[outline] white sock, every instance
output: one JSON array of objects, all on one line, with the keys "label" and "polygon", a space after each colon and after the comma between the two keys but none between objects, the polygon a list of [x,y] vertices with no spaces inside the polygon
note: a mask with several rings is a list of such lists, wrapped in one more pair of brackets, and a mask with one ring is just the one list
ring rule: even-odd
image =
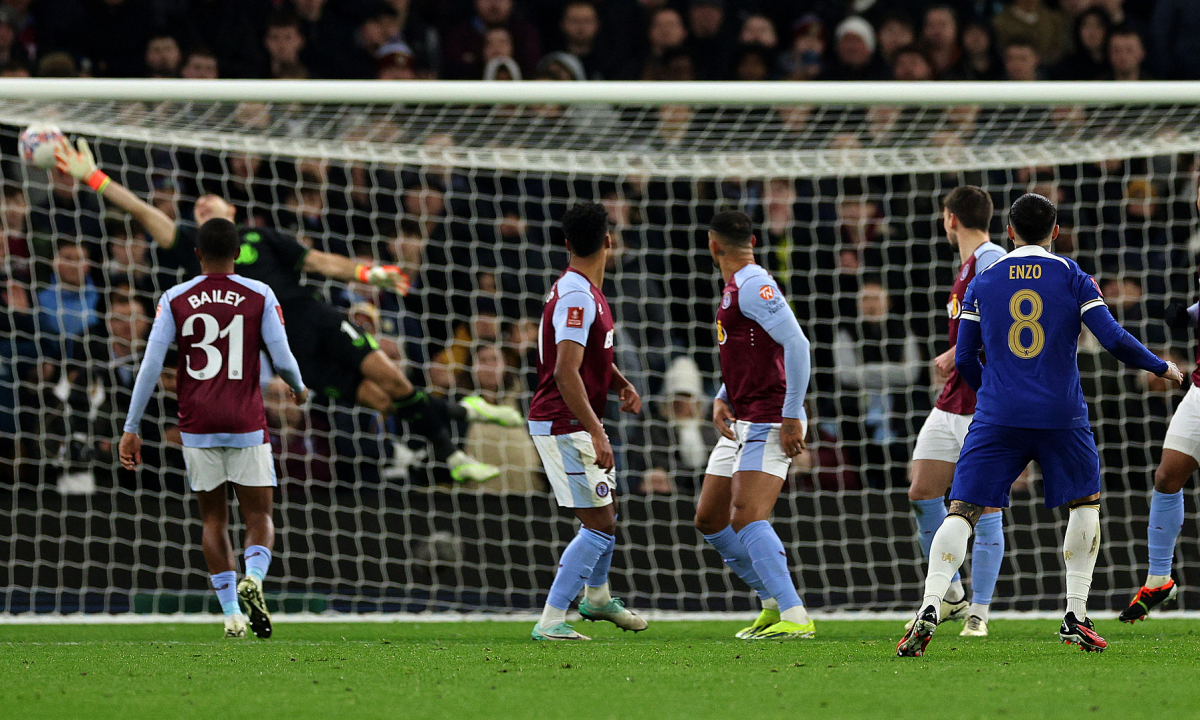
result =
[{"label": "white sock", "polygon": [[1081,506],[1071,510],[1069,520],[1064,539],[1063,554],[1066,567],[1066,582],[1067,612],[1073,613],[1078,620],[1087,618],[1086,605],[1098,552],[1100,537],[1099,507],[1093,506]]},{"label": "white sock", "polygon": [[949,515],[935,534],[930,548],[928,569],[922,608],[931,605],[940,613],[941,602],[950,588],[952,578],[963,562],[973,530],[969,522],[960,515]]},{"label": "white sock", "polygon": [[945,595],[945,599],[951,602],[960,602],[965,596],[965,591],[963,587],[961,579],[957,579],[952,581]]},{"label": "white sock", "polygon": [[597,587],[585,586],[585,596],[588,603],[594,606],[598,606],[602,607],[608,604],[612,600],[608,582]]},{"label": "white sock", "polygon": [[797,624],[804,625],[810,622],[808,613],[803,605],[798,605],[781,612],[781,621],[793,622]]},{"label": "white sock", "polygon": [[976,616],[987,622],[989,615],[989,605],[975,603],[971,603],[968,615],[971,616]]},{"label": "white sock", "polygon": [[457,467],[470,460],[469,456],[462,450],[456,450],[445,461],[447,466],[452,469]]},{"label": "white sock", "polygon": [[547,629],[559,624],[566,622],[566,609],[561,609],[555,608],[546,603],[539,624],[540,626]]},{"label": "white sock", "polygon": [[778,611],[779,607],[777,601],[772,598],[760,598],[762,607],[765,610],[774,610]]},{"label": "white sock", "polygon": [[1166,584],[1170,579],[1170,575],[1148,575],[1145,583],[1145,587],[1150,588],[1159,588]]}]

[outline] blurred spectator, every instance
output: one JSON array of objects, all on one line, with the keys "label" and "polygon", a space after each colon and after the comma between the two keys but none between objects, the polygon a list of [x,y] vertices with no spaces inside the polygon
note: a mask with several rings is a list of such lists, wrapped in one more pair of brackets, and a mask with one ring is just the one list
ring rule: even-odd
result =
[{"label": "blurred spectator", "polygon": [[[388,42],[404,42],[412,51],[414,68],[418,77],[426,79],[438,77],[441,64],[441,43],[439,34],[431,21],[427,21],[427,13],[413,12],[413,0],[385,0],[386,4],[396,12],[396,22],[400,29],[398,35],[388,38]],[[417,0],[418,10],[422,4]]]},{"label": "blurred spectator", "polygon": [[485,32],[492,28],[502,27],[509,31],[514,49],[514,58],[523,73],[531,74],[541,56],[541,44],[535,28],[528,22],[514,16],[513,0],[474,0],[474,16],[451,27],[446,35],[443,50],[443,76],[448,79],[465,79],[482,77],[484,69],[483,48]]},{"label": "blurred spectator", "polygon": [[376,54],[376,77],[380,80],[412,80],[417,78],[413,52],[407,44],[401,41],[392,41],[380,47]]},{"label": "blurred spectator", "polygon": [[1156,74],[1165,79],[1200,79],[1200,43],[1195,42],[1200,35],[1200,4],[1192,0],[1156,0],[1149,45],[1154,49]]},{"label": "blurred spectator", "polygon": [[315,78],[349,78],[355,76],[353,55],[355,27],[351,13],[355,10],[347,3],[339,2],[331,3],[326,0],[291,0],[292,10],[300,22],[305,41],[300,60]]},{"label": "blurred spectator", "polygon": [[764,45],[739,45],[733,56],[734,79],[740,81],[762,81],[771,79],[772,63],[773,54]]},{"label": "blurred spectator", "polygon": [[745,17],[738,38],[738,42],[745,45],[759,45],[773,52],[777,49],[779,42],[775,27],[768,16],[760,14],[750,14]]},{"label": "blurred spectator", "polygon": [[213,51],[201,45],[190,50],[186,55],[180,70],[180,76],[185,79],[219,79],[219,62]]},{"label": "blurred spectator", "polygon": [[0,263],[0,274],[6,279],[13,279],[28,283],[31,278],[31,251],[28,234],[28,218],[30,206],[20,186],[5,183],[0,194]]},{"label": "blurred spectator", "polygon": [[668,74],[667,65],[671,59],[673,51],[682,51],[687,40],[687,31],[681,16],[677,11],[668,7],[662,7],[652,13],[647,29],[648,51],[642,63],[641,79],[646,80],[662,79]]},{"label": "blurred spectator", "polygon": [[730,52],[731,39],[725,31],[725,6],[723,0],[691,0],[688,13],[688,23],[690,31],[690,49],[695,69],[696,78],[700,80],[723,80],[728,78],[731,57]]},{"label": "blurred spectator", "polygon": [[1106,78],[1119,81],[1135,81],[1152,79],[1144,72],[1142,65],[1146,55],[1141,36],[1133,28],[1118,26],[1111,31],[1108,40],[1108,57],[1110,71]]},{"label": "blurred spectator", "polygon": [[268,19],[263,43],[267,53],[267,64],[266,77],[279,78],[296,73],[297,69],[306,67],[300,58],[306,44],[301,22],[295,15],[280,12],[274,14]]},{"label": "blurred spectator", "polygon": [[13,60],[0,66],[0,77],[5,77],[9,78],[16,77],[31,77],[32,73],[29,64],[25,62],[17,61]]},{"label": "blurred spectator", "polygon": [[96,322],[98,317],[99,294],[91,277],[91,261],[83,245],[71,238],[62,238],[56,243],[55,254],[52,264],[53,274],[49,283],[37,293],[40,326],[44,331],[68,337],[81,336],[87,328]]},{"label": "blurred spectator", "polygon": [[606,80],[620,79],[628,72],[621,68],[621,60],[597,45],[597,41],[601,28],[598,11],[593,3],[579,0],[566,3],[559,28],[563,38],[563,50],[577,58],[584,68],[585,79]]},{"label": "blurred spectator", "polygon": [[164,26],[173,31],[189,54],[200,48],[208,48],[216,59],[222,76],[236,78],[262,77],[266,60],[262,41],[268,17],[277,4],[271,0],[189,0],[175,3],[175,12],[168,11]]},{"label": "blurred spectator", "polygon": [[82,76],[74,58],[67,52],[54,52],[41,57],[38,61],[36,69],[36,76],[41,77],[69,78]]},{"label": "blurred spectator", "polygon": [[962,49],[959,44],[959,30],[957,18],[953,8],[947,5],[934,5],[925,12],[921,33],[920,45],[931,65],[935,79],[944,80],[956,80],[963,79],[963,72],[960,65],[962,58]]},{"label": "blurred spectator", "polygon": [[264,407],[270,432],[273,455],[276,459],[280,478],[286,490],[289,481],[299,487],[328,486],[333,482],[332,453],[327,432],[315,432],[306,411],[290,400],[288,387],[281,378],[273,377],[264,390]]},{"label": "blurred spectator", "polygon": [[522,79],[520,68],[514,59],[507,57],[497,57],[489,61],[484,69],[483,80],[492,81],[518,81]]},{"label": "blurred spectator", "polygon": [[1004,54],[1005,79],[1012,81],[1033,81],[1041,79],[1041,64],[1040,57],[1036,48],[1031,42],[1018,41],[1006,46]]},{"label": "blurred spectator", "polygon": [[961,39],[963,58],[961,66],[963,79],[987,81],[1004,79],[1004,72],[1001,60],[995,46],[991,28],[982,22],[972,21],[964,27]]},{"label": "blurred spectator", "polygon": [[575,56],[564,52],[553,52],[547,54],[537,65],[535,79],[546,79],[558,81],[581,81],[587,79],[584,67]]},{"label": "blurred spectator", "polygon": [[915,44],[916,39],[914,26],[908,17],[901,15],[890,15],[882,22],[877,33],[877,38],[879,54],[883,62],[890,67],[894,67],[897,54],[903,49]]},{"label": "blurred spectator", "polygon": [[647,451],[643,457],[631,452],[631,469],[635,475],[641,473],[640,482],[632,487],[633,491],[645,494],[670,494],[680,489],[691,493],[700,486],[710,453],[719,439],[719,434],[711,421],[710,403],[704,395],[699,367],[690,357],[680,357],[673,360],[664,375],[663,400],[651,404],[651,417],[644,442]]},{"label": "blurred spectator", "polygon": [[354,55],[352,76],[358,78],[378,77],[377,60],[381,49],[394,39],[400,41],[399,34],[402,28],[399,14],[396,9],[384,2],[369,3],[361,15],[355,38],[358,51]]},{"label": "blurred spectator", "polygon": [[482,52],[485,68],[492,60],[502,58],[512,59],[514,54],[513,37],[506,27],[494,27],[489,29],[484,33]]},{"label": "blurred spectator", "polygon": [[1053,77],[1059,80],[1101,80],[1108,70],[1107,46],[1111,23],[1108,14],[1102,9],[1093,7],[1080,14],[1076,20],[1074,35],[1074,51],[1063,59],[1054,70]]},{"label": "blurred spectator", "polygon": [[1046,7],[1042,0],[1014,0],[1011,4],[993,18],[993,24],[999,45],[1006,48],[1019,41],[1031,43],[1040,59],[1048,65],[1056,63],[1063,54],[1067,37],[1067,28],[1061,15],[1056,11]]},{"label": "blurred spectator", "polygon": [[153,34],[146,45],[144,61],[146,70],[146,76],[153,78],[176,78],[180,76],[180,69],[182,57],[178,41],[174,36],[169,33],[160,31]]},{"label": "blurred spectator", "polygon": [[876,56],[876,38],[874,30],[866,20],[857,16],[848,18],[838,25],[835,34],[835,51],[836,59],[826,78],[833,80],[879,80],[885,77],[885,70],[882,63]]},{"label": "blurred spectator", "polygon": [[898,51],[895,56],[893,67],[893,76],[896,81],[926,81],[934,79],[932,66],[921,50],[915,46],[909,46]]},{"label": "blurred spectator", "polygon": [[825,71],[824,59],[827,49],[825,27],[819,17],[813,14],[807,14],[797,21],[789,50],[780,59],[780,71],[787,80],[815,80],[820,78]]},{"label": "blurred spectator", "polygon": [[[467,432],[463,449],[474,458],[501,468],[500,476],[490,481],[467,488],[484,492],[528,494],[541,491],[545,485],[536,474],[540,464],[536,449],[525,427],[508,428],[482,423],[473,423]],[[499,345],[491,342],[477,345],[470,371],[470,383],[475,393],[496,404],[518,407],[519,382]]]},{"label": "blurred spectator", "polygon": [[29,55],[25,46],[18,35],[18,15],[13,9],[6,5],[0,5],[0,66],[12,63],[27,64],[29,60]]}]

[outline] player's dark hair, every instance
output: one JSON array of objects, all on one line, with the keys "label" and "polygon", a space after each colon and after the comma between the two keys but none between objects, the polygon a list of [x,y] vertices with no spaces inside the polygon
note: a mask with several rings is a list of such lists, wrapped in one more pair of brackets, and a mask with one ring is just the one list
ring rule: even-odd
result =
[{"label": "player's dark hair", "polygon": [[975,230],[988,231],[994,211],[993,202],[989,194],[976,186],[965,185],[953,189],[943,200],[943,207],[958,218],[964,227]]},{"label": "player's dark hair", "polygon": [[238,255],[240,248],[240,239],[236,226],[228,220],[223,218],[213,218],[201,225],[198,232],[196,242],[197,248],[205,259],[216,261],[233,259]]},{"label": "player's dark hair", "polygon": [[1057,210],[1054,204],[1044,196],[1033,193],[1027,193],[1016,200],[1011,207],[1009,215],[1009,224],[1023,243],[1040,244],[1050,236],[1056,224]]},{"label": "player's dark hair", "polygon": [[590,202],[582,202],[571,207],[563,216],[561,225],[566,238],[571,244],[572,253],[579,257],[590,257],[603,246],[605,236],[609,229],[609,220],[607,212],[602,205]]},{"label": "player's dark hair", "polygon": [[744,248],[750,248],[753,235],[753,228],[751,219],[747,214],[734,210],[718,212],[709,223],[710,231],[719,237],[723,244],[735,247]]}]

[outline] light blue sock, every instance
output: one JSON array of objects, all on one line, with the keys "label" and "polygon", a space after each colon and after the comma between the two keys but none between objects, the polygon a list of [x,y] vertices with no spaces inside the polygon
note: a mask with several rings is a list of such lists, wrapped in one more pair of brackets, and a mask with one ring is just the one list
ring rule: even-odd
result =
[{"label": "light blue sock", "polygon": [[1184,518],[1184,500],[1182,490],[1172,494],[1161,493],[1155,490],[1152,495],[1148,527],[1149,575],[1170,576],[1177,538],[1181,530]]},{"label": "light blue sock", "polygon": [[225,616],[235,615],[241,613],[240,605],[238,600],[236,587],[237,579],[236,571],[229,571],[210,575],[210,579]]},{"label": "light blue sock", "polygon": [[272,557],[271,549],[261,545],[251,545],[244,550],[244,560],[246,568],[246,574],[256,577],[260,582],[263,580],[269,568]]},{"label": "light blue sock", "polygon": [[[929,552],[934,536],[947,516],[947,511],[944,500],[940,497],[935,499],[910,501],[914,518],[918,529],[918,541],[926,560],[929,556]],[[956,572],[952,579],[952,583],[960,581],[961,577],[960,573]]]},{"label": "light blue sock", "polygon": [[595,588],[599,587],[607,583],[615,545],[615,537],[610,537],[606,548],[597,560],[591,574],[586,582],[587,586]]},{"label": "light blue sock", "polygon": [[976,523],[971,564],[972,575],[971,584],[973,604],[990,605],[1003,559],[1005,547],[1005,539],[1003,531],[1003,513],[983,514]]},{"label": "light blue sock", "polygon": [[725,563],[764,600],[771,597],[756,571],[750,556],[745,546],[730,525],[715,534],[703,536],[721,555]]},{"label": "light blue sock", "polygon": [[547,604],[556,609],[565,610],[581,591],[586,580],[590,578],[594,569],[600,558],[615,540],[613,536],[583,527],[563,552],[554,581],[550,589]]},{"label": "light blue sock", "polygon": [[778,604],[781,612],[802,604],[787,566],[787,556],[782,542],[768,521],[760,520],[748,524],[735,534],[746,549],[748,557],[752,560],[753,568],[770,595]]}]

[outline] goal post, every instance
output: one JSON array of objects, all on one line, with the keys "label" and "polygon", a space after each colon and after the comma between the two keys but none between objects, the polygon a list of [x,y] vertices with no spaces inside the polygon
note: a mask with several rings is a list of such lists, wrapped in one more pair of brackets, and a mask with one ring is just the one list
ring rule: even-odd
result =
[{"label": "goal post", "polygon": [[[946,305],[958,263],[939,226],[940,198],[959,184],[981,185],[997,203],[992,235],[1000,244],[1007,206],[1024,191],[1042,192],[1058,203],[1063,233],[1056,247],[1097,277],[1119,322],[1156,351],[1190,366],[1196,338],[1161,321],[1167,304],[1195,300],[1200,83],[656,83],[215,81],[0,79],[0,171],[7,188],[0,214],[9,237],[0,384],[0,611],[178,611],[208,607],[198,518],[171,435],[171,398],[160,390],[153,464],[137,477],[117,470],[106,446],[120,426],[132,359],[111,338],[144,333],[145,303],[180,276],[167,254],[147,249],[116,209],[19,161],[15,137],[30,122],[49,122],[92,143],[102,169],[187,224],[195,197],[211,191],[233,199],[244,222],[279,227],[317,248],[405,265],[416,289],[404,300],[312,277],[311,285],[373,332],[421,383],[455,397],[479,391],[525,409],[530,395],[531,333],[545,293],[565,261],[557,219],[576,200],[604,202],[618,244],[606,288],[617,322],[617,361],[647,400],[643,418],[608,417],[619,460],[619,536],[612,583],[634,608],[716,611],[751,608],[751,596],[691,526],[711,430],[705,419],[719,380],[713,326],[720,284],[705,244],[707,221],[721,208],[739,208],[754,218],[761,262],[780,280],[813,346],[811,457],[795,467],[774,514],[806,603],[816,609],[904,610],[919,599],[923,567],[906,496],[911,446],[939,388],[929,363],[946,347]],[[336,403],[292,411],[268,390],[268,408],[280,473],[277,557],[267,581],[284,609],[359,612],[426,610],[528,610],[541,604],[573,522],[548,497],[532,445],[521,430],[460,429],[466,448],[505,469],[500,481],[476,488],[442,486],[421,442],[369,413]],[[1144,572],[1148,496],[1167,420],[1181,395],[1121,367],[1085,335],[1078,356],[1104,472],[1103,548],[1091,594],[1096,608],[1121,606]],[[1062,604],[1061,514],[1042,508],[1039,472],[1032,470],[1005,513],[1008,549],[994,603],[998,609],[1055,610]],[[93,327],[71,338],[43,320],[55,280],[54,248],[60,239],[80,240],[90,253],[97,301]],[[1197,570],[1196,489],[1189,487],[1177,578]],[[74,439],[93,451],[83,468],[95,487],[63,485]]]}]

